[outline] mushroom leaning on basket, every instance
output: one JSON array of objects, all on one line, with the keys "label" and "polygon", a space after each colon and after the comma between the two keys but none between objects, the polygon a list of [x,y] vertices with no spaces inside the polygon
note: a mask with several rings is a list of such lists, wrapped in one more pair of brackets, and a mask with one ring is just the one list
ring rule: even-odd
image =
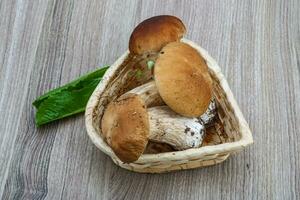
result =
[{"label": "mushroom leaning on basket", "polygon": [[[204,137],[205,128],[200,116],[206,112],[211,101],[212,97],[212,81],[208,72],[208,68],[204,60],[198,52],[190,46],[179,41],[185,32],[185,28],[182,22],[177,18],[170,16],[159,16],[146,20],[137,26],[130,37],[129,46],[130,53],[142,57],[147,62],[150,58],[155,60],[154,73],[155,84],[153,81],[129,92],[123,95],[108,105],[102,118],[101,127],[104,137],[115,153],[123,162],[128,163],[136,161],[144,151],[149,139],[153,141],[166,143],[171,145],[175,150],[182,150],[190,148],[196,148],[200,146]],[[168,106],[160,106],[165,102]],[[143,87],[148,92],[142,92]]]},{"label": "mushroom leaning on basket", "polygon": [[[129,41],[129,52],[131,57],[132,55],[134,62],[133,60],[134,65],[139,65],[142,70],[148,68],[147,64],[149,61],[154,62],[157,58],[160,50],[167,44],[171,42],[180,41],[186,32],[186,29],[182,21],[176,17],[172,16],[164,15],[156,16],[145,20],[136,26],[131,35]],[[153,73],[153,70],[149,71]]]},{"label": "mushroom leaning on basket", "polygon": [[186,31],[186,28],[181,20],[173,16],[162,15],[147,19],[140,23],[133,31],[130,37],[129,44],[129,49],[130,53],[137,55],[146,55],[146,58],[150,54],[156,54],[160,51],[162,47],[171,42],[178,41],[182,38]]},{"label": "mushroom leaning on basket", "polygon": [[[154,82],[153,80],[149,82],[133,89],[126,93],[128,94],[130,93],[139,95],[144,101],[148,108],[156,106],[160,106],[165,105],[165,104],[159,93],[155,84],[155,80]],[[204,125],[209,126],[213,121],[216,115],[216,103],[214,99],[212,99],[205,113],[202,114],[199,118],[203,123]]]},{"label": "mushroom leaning on basket", "polygon": [[155,83],[160,95],[166,104],[174,111],[184,116],[191,117],[199,117],[207,110],[212,98],[212,81],[208,71],[208,68],[205,61],[199,53],[193,48],[187,44],[179,42],[172,42],[163,47],[155,63],[154,71]]}]

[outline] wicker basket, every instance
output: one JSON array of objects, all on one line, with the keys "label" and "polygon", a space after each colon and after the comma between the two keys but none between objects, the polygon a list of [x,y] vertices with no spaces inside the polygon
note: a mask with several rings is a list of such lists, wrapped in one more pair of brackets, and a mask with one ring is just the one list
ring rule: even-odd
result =
[{"label": "wicker basket", "polygon": [[115,163],[123,168],[137,172],[148,173],[154,173],[169,172],[175,170],[188,169],[212,165],[223,162],[232,153],[242,149],[253,142],[252,135],[247,123],[244,118],[224,77],[216,61],[203,49],[191,41],[182,38],[182,42],[186,43],[197,49],[200,54],[204,57],[209,67],[209,71],[214,82],[214,96],[217,102],[218,110],[218,119],[219,123],[215,123],[214,131],[210,137],[210,141],[206,142],[202,147],[194,149],[155,154],[143,154],[136,162],[128,164],[124,163],[118,159],[112,150],[103,139],[101,135],[100,124],[103,113],[105,108],[108,103],[127,91],[143,83],[148,81],[147,77],[138,81],[133,79],[129,75],[133,69],[132,68],[133,64],[138,64],[136,57],[130,55],[128,51],[123,54],[108,70],[102,80],[93,93],[88,103],[85,115],[87,132],[92,141],[101,151],[110,156]]}]

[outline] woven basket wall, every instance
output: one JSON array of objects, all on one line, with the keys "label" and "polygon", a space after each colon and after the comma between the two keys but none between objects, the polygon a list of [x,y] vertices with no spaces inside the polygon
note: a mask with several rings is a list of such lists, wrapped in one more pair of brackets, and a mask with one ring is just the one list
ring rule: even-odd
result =
[{"label": "woven basket wall", "polygon": [[236,102],[225,78],[215,60],[203,49],[191,41],[182,38],[182,42],[186,43],[197,49],[200,54],[204,57],[208,65],[210,73],[214,83],[214,96],[217,102],[218,112],[218,118],[211,130],[204,143],[200,148],[156,154],[143,154],[135,163],[126,164],[118,159],[112,150],[102,138],[100,127],[101,119],[106,106],[111,101],[117,98],[127,91],[149,81],[150,76],[146,75],[138,78],[132,75],[140,65],[140,58],[135,57],[130,55],[128,51],[123,54],[108,70],[102,80],[93,93],[88,103],[85,115],[87,132],[92,141],[99,149],[112,158],[115,163],[123,168],[137,172],[150,173],[154,173],[167,172],[175,170],[188,169],[212,165],[222,162],[227,159],[230,154],[242,149],[253,142],[252,135],[247,123],[244,118]]}]

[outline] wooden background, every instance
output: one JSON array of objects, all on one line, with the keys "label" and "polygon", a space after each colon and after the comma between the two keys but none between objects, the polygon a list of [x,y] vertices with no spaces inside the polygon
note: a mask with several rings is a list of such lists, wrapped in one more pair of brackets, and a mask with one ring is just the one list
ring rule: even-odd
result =
[{"label": "wooden background", "polygon": [[[236,0],[214,1],[184,1],[166,0],[162,1],[72,0],[0,0],[0,166],[0,197],[6,199],[172,199],[300,199],[300,64],[299,60],[300,44],[300,0],[256,1],[240,1]],[[34,110],[31,104],[36,97],[51,89],[66,83],[75,78],[100,66],[113,63],[127,48],[129,35],[136,24],[148,17],[160,14],[172,14],[182,18],[188,29],[187,38],[191,39],[207,49],[214,58],[218,61],[253,132],[255,143],[244,151],[231,157],[223,164],[206,168],[154,175],[133,173],[117,167],[111,160],[93,145],[86,134],[83,115],[56,122],[37,129],[34,123]]]}]

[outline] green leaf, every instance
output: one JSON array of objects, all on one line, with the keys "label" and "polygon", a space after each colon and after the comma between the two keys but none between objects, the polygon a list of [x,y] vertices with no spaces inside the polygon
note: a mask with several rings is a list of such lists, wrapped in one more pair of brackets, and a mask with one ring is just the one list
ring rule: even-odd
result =
[{"label": "green leaf", "polygon": [[138,79],[142,78],[143,74],[142,70],[138,69],[136,72],[136,76]]},{"label": "green leaf", "polygon": [[154,67],[155,63],[154,61],[150,60],[147,61],[147,66],[150,71],[153,67]]},{"label": "green leaf", "polygon": [[63,118],[82,112],[84,112],[87,102],[92,93],[102,78],[105,72],[108,68],[108,65],[102,68],[81,77],[63,86],[50,91],[36,99],[33,104],[37,109],[35,121],[38,127],[39,126]]}]

